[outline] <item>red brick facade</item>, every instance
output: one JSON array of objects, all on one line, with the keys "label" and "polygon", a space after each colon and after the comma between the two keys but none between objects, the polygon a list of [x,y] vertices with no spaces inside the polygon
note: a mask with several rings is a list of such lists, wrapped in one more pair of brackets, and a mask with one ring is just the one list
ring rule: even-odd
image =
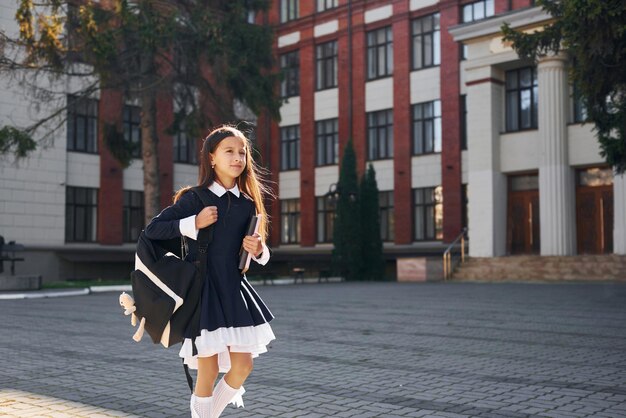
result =
[{"label": "red brick facade", "polygon": [[395,229],[395,244],[408,244],[412,242],[412,228],[403,226],[412,225],[412,212],[411,185],[411,158],[412,150],[411,137],[410,88],[410,69],[411,65],[410,42],[411,38],[410,23],[408,16],[408,2],[395,2],[393,11],[394,69],[393,75],[394,161],[394,197],[395,225],[402,226]]},{"label": "red brick facade", "polygon": [[442,163],[441,172],[443,199],[443,242],[449,242],[455,239],[462,229],[461,166],[460,112],[459,59],[459,45],[454,42],[447,28],[457,25],[460,19],[460,9],[457,2],[451,1],[441,5],[440,13],[441,39],[441,63],[440,67],[442,118]]},{"label": "red brick facade", "polygon": [[121,128],[122,123],[121,119],[123,102],[123,96],[119,91],[103,90],[100,97],[99,106],[99,123],[98,144],[100,156],[100,184],[98,196],[97,239],[99,243],[109,245],[118,245],[123,243],[123,224],[122,220],[123,210],[123,170],[120,164],[111,154],[106,145],[104,131],[106,124],[116,125]]}]

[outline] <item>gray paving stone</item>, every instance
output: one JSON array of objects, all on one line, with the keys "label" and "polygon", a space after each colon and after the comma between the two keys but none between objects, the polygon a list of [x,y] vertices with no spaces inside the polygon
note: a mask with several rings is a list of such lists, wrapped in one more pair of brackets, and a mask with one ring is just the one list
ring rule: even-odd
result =
[{"label": "gray paving stone", "polygon": [[[466,417],[585,417],[626,417],[626,284],[572,284],[344,283],[334,284],[261,287],[257,289],[277,317],[272,326],[278,339],[272,343],[268,353],[255,360],[255,370],[246,383],[245,409],[226,408],[223,417]],[[189,396],[176,348],[166,350],[145,340],[138,344],[131,340],[133,330],[119,309],[116,292],[68,298],[0,301],[0,410],[8,416],[60,416],[187,417]],[[38,324],[35,339],[32,324]]]}]

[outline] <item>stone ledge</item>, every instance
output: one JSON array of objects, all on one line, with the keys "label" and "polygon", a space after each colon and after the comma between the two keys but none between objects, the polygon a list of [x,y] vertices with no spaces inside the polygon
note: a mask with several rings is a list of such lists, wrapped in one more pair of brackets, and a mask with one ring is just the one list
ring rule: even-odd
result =
[{"label": "stone ledge", "polygon": [[23,290],[37,290],[41,289],[42,280],[42,276],[38,275],[17,275],[15,276],[0,276],[0,291]]}]

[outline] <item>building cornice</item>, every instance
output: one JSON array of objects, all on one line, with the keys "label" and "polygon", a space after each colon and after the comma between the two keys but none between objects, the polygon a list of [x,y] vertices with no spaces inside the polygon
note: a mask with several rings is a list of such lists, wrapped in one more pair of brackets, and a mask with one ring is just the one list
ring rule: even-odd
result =
[{"label": "building cornice", "polygon": [[448,32],[453,36],[455,41],[464,41],[480,37],[496,34],[501,32],[501,27],[504,23],[508,23],[512,28],[519,28],[534,25],[554,19],[540,7],[526,8],[528,9],[516,10],[505,13],[475,22],[467,23],[451,27]]}]

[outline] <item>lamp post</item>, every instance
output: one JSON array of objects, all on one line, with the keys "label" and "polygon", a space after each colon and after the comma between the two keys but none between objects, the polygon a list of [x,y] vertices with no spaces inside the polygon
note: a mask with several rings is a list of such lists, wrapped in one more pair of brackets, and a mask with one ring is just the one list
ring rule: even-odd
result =
[{"label": "lamp post", "polygon": [[[329,185],[329,189],[325,196],[328,201],[334,205],[335,205],[344,192],[338,183],[333,183]],[[349,199],[352,203],[356,201],[357,197],[357,193],[351,189],[347,194]]]}]

